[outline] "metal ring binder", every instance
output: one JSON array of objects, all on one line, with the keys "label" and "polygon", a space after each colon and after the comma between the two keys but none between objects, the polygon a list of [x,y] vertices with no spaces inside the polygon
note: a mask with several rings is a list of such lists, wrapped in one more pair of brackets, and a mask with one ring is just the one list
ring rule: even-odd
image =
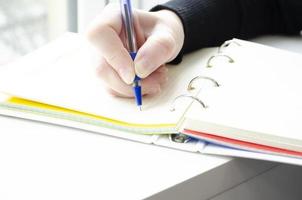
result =
[{"label": "metal ring binder", "polygon": [[227,47],[231,45],[232,44],[236,44],[238,46],[242,46],[240,44],[233,39],[231,40],[225,41],[218,49],[218,53],[222,53],[222,49]]},{"label": "metal ring binder", "polygon": [[174,99],[174,100],[170,109],[171,112],[175,111],[175,102],[180,98],[189,98],[193,99],[193,100],[198,102],[203,108],[207,108],[207,107],[204,103],[203,101],[196,97],[188,94],[182,94],[184,95],[180,95],[175,98]]},{"label": "metal ring binder", "polygon": [[205,76],[197,76],[191,80],[188,85],[187,90],[190,91],[196,89],[192,86],[193,84],[193,82],[199,79],[203,79],[211,81],[213,84],[214,82],[215,87],[219,87],[220,85],[215,79]]},{"label": "metal ring binder", "polygon": [[186,143],[190,141],[191,139],[190,137],[184,134],[178,133],[180,134],[170,134],[169,136],[169,140],[176,143]]},{"label": "metal ring binder", "polygon": [[234,61],[230,56],[223,54],[216,54],[218,55],[214,55],[209,58],[206,65],[208,69],[209,68],[213,67],[211,64],[211,62],[214,58],[219,57],[224,57],[228,58],[228,62],[230,63],[234,63]]},{"label": "metal ring binder", "polygon": [[[212,67],[211,62],[211,61],[217,57],[224,57],[228,58],[228,62],[230,63],[234,63],[234,60],[229,56],[224,54],[220,54],[222,53],[222,49],[227,47],[231,44],[236,44],[237,46],[241,46],[240,44],[232,39],[223,43],[218,49],[218,54],[211,56],[208,60],[206,65],[208,69]],[[174,134],[170,134],[169,136],[169,140],[176,143],[188,143],[191,139],[191,137],[181,133],[176,133]],[[196,97],[188,94],[182,94],[184,95],[180,95],[175,98],[174,99],[172,105],[170,109],[171,112],[175,111],[175,102],[180,98],[190,98],[199,103],[203,108],[207,108],[207,107],[203,102],[203,101]],[[213,83],[215,87],[220,87],[220,84],[214,79],[210,77],[204,76],[195,76],[189,83],[187,89],[189,91],[194,90],[193,84],[196,80],[201,79],[209,80]]]}]

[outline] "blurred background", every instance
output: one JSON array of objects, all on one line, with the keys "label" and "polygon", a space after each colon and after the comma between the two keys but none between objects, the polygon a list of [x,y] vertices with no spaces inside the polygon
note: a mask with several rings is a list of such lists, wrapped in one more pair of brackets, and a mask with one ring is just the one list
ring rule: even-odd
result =
[{"label": "blurred background", "polygon": [[[0,65],[7,63],[17,58],[30,52],[67,31],[76,32],[83,32],[89,23],[103,8],[107,3],[117,3],[119,0],[37,0],[0,0]],[[133,5],[137,8],[148,10],[153,6],[159,3],[162,3],[168,0],[132,0]]]}]

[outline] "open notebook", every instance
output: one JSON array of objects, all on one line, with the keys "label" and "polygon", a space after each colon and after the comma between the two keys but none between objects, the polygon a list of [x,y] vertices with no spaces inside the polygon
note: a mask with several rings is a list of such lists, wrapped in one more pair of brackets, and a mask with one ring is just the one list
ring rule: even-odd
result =
[{"label": "open notebook", "polygon": [[126,132],[142,134],[161,134],[174,133],[176,125],[183,115],[191,102],[189,101],[183,101],[174,112],[169,111],[174,98],[186,91],[185,83],[188,83],[192,76],[199,73],[202,67],[198,64],[189,68],[182,66],[174,66],[170,68],[169,75],[170,80],[168,84],[164,86],[163,90],[160,95],[154,96],[147,96],[143,98],[143,112],[140,111],[136,105],[134,100],[130,98],[120,98],[114,97],[108,94],[97,75],[97,59],[94,50],[88,45],[84,39],[77,35],[67,34],[39,50],[28,55],[16,62],[6,67],[0,74],[0,90],[7,95],[11,97],[0,105],[11,110],[18,109],[37,114],[43,117],[53,117],[71,121],[94,125],[106,132]]},{"label": "open notebook", "polygon": [[[3,68],[0,72],[0,114],[56,124],[148,143],[156,144],[185,150],[216,154],[255,158],[302,165],[299,152],[302,152],[302,129],[299,122],[302,114],[301,97],[302,85],[299,76],[302,72],[302,59],[300,55],[241,40],[232,40],[233,44],[227,45],[219,50],[218,55],[216,48],[205,49],[189,55],[180,65],[169,67],[169,82],[164,86],[160,95],[143,97],[143,112],[139,111],[133,99],[117,98],[110,95],[104,90],[101,82],[96,73],[97,61],[94,50],[79,36],[75,34],[66,34],[48,45]],[[191,139],[188,143],[180,144],[169,141],[169,134],[182,132],[201,140]],[[188,91],[187,86],[191,79],[199,75],[205,76],[196,80],[191,84],[196,88]],[[248,145],[249,144],[258,144],[258,146]],[[238,143],[226,139],[232,139]]]}]

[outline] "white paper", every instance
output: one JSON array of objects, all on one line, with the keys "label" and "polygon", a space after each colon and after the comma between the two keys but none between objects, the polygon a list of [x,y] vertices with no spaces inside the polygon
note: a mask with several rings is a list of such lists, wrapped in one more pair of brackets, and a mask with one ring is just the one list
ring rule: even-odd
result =
[{"label": "white paper", "polygon": [[[94,51],[79,35],[67,34],[52,43],[11,65],[7,66],[5,70],[0,73],[0,91],[16,96],[36,101],[97,115],[134,124],[176,124],[183,114],[184,111],[190,103],[189,100],[178,102],[176,111],[171,113],[170,108],[174,98],[186,92],[186,85],[193,76],[201,71],[202,67],[199,63],[205,62],[206,58],[202,59],[198,59],[198,64],[194,64],[190,61],[184,62],[183,65],[173,66],[169,67],[169,82],[162,88],[162,92],[159,95],[143,97],[143,112],[139,111],[135,103],[134,99],[113,97],[106,92],[96,71],[97,64]],[[199,53],[198,55],[204,55]]]},{"label": "white paper", "polygon": [[242,46],[233,46],[226,49],[224,53],[231,56],[236,62],[231,64],[224,58],[220,58],[214,61],[214,67],[208,70],[205,75],[209,76],[217,80],[222,86],[218,88],[210,88],[200,94],[199,98],[208,104],[208,108],[202,111],[198,108],[201,106],[195,103],[187,116],[188,121],[184,126],[190,129],[246,141],[299,151],[302,151],[302,81],[301,77],[302,71],[302,55],[293,53],[245,41],[237,40]]}]

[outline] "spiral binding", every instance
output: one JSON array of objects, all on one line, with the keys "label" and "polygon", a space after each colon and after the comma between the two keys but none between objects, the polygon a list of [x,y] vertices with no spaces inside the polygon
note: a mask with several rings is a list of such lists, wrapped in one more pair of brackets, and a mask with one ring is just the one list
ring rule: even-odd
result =
[{"label": "spiral binding", "polygon": [[[242,45],[233,39],[225,42],[219,47],[217,53],[209,58],[206,64],[207,69],[208,68],[212,68],[211,61],[216,58],[219,57],[225,57],[227,58],[229,63],[233,63],[235,62],[233,58],[225,54],[222,54],[224,49],[228,47],[232,44],[235,44],[236,46],[240,46]],[[173,102],[170,109],[171,112],[175,111],[175,105],[177,100],[181,98],[189,98],[198,103],[204,108],[207,108],[206,104],[199,98],[190,94],[183,94],[174,98]],[[191,137],[181,133],[177,133],[173,134],[170,134],[169,137],[170,141],[177,143],[187,143],[191,141],[192,139]],[[187,87],[187,91],[189,92],[195,89],[192,84],[197,80],[202,79],[210,81],[214,84],[215,87],[219,87],[221,86],[218,81],[210,77],[204,76],[196,76],[190,81]]]}]

